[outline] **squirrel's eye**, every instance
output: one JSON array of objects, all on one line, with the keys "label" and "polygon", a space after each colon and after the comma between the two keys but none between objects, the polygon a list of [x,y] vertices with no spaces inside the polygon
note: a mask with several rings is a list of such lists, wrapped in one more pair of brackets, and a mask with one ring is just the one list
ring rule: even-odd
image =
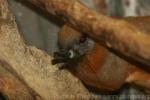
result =
[{"label": "squirrel's eye", "polygon": [[69,58],[73,58],[74,56],[74,54],[72,50],[69,50],[68,54]]},{"label": "squirrel's eye", "polygon": [[84,35],[80,38],[79,42],[80,43],[78,44],[83,43],[85,42],[87,38],[86,35]]}]

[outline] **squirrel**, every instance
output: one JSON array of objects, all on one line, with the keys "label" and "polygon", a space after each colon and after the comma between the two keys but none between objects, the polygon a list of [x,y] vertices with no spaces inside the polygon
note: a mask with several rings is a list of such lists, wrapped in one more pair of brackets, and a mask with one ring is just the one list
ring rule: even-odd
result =
[{"label": "squirrel", "polygon": [[93,87],[103,91],[114,91],[119,89],[126,83],[133,84],[133,83],[139,86],[143,87],[149,91],[150,81],[150,74],[147,72],[129,63],[123,59],[108,50],[103,46],[98,43],[95,42],[84,33],[82,33],[75,28],[68,24],[65,24],[61,29],[59,32],[58,37],[58,43],[60,51],[54,53],[54,59],[52,60],[52,64],[65,63],[69,64],[69,66],[72,70],[71,69],[72,73],[85,83],[85,84]]}]

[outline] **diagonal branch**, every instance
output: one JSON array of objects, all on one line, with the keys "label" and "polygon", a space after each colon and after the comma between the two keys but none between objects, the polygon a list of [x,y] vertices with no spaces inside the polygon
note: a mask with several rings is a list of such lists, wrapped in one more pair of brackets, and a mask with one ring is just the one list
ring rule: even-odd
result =
[{"label": "diagonal branch", "polygon": [[77,0],[28,0],[28,1],[37,6],[43,9],[48,11],[50,13],[60,16],[82,31],[83,32],[87,33],[90,37],[99,42],[110,48],[112,48],[120,52],[124,55],[130,57],[134,59],[150,66],[150,36],[141,31],[127,22],[122,20],[117,19],[113,19],[109,17],[103,15],[89,9]]},{"label": "diagonal branch", "polygon": [[91,99],[92,95],[76,77],[72,75],[69,71],[65,70],[59,70],[58,66],[53,66],[51,63],[52,57],[47,54],[41,50],[38,49],[34,47],[26,45],[24,41],[20,35],[14,18],[12,14],[8,8],[7,0],[0,0],[0,99],[2,98],[1,97],[11,100],[53,100],[63,98],[67,98],[71,97],[72,99],[76,98],[76,99],[81,97],[82,95],[86,97]]}]

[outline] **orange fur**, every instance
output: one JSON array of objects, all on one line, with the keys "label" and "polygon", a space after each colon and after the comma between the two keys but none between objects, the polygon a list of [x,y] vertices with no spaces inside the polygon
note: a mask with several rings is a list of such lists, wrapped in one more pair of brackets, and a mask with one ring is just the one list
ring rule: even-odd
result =
[{"label": "orange fur", "polygon": [[[101,90],[113,91],[120,88],[123,84],[128,83],[133,83],[148,89],[150,88],[150,74],[147,72],[141,69],[140,68],[130,64],[126,61],[107,50],[107,49],[99,44],[95,43],[95,44],[94,48],[90,51],[86,53],[86,55],[81,57],[76,63],[76,64],[71,63],[71,68],[74,68],[73,73],[86,84],[97,88]],[[73,39],[71,38],[80,36],[80,34],[82,34],[77,31],[66,25],[61,29],[60,33],[61,38],[63,37],[64,40],[59,40],[62,41],[68,41],[68,39]]]}]

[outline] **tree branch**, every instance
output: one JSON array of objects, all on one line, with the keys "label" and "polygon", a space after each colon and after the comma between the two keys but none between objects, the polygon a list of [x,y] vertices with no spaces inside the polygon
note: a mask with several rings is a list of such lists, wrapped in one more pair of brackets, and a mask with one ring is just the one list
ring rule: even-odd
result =
[{"label": "tree branch", "polygon": [[132,58],[149,66],[150,66],[150,36],[146,34],[127,22],[119,19],[113,19],[109,17],[103,15],[89,9],[78,1],[79,0],[28,0],[28,1],[37,6],[43,9],[48,11],[50,13],[60,16],[82,31],[83,32],[87,33],[90,37],[99,42],[110,48],[112,48],[120,52],[124,55]]},{"label": "tree branch", "polygon": [[82,96],[87,96],[87,98],[90,98],[92,94],[90,94],[80,81],[70,73],[66,70],[60,70],[59,71],[58,66],[53,66],[51,63],[52,57],[51,57],[43,51],[36,48],[35,47],[27,46],[19,34],[17,26],[15,22],[15,20],[8,8],[8,6],[6,0],[0,0],[0,53],[0,94],[2,94],[7,97],[11,100],[20,100],[24,99],[33,100],[40,100],[42,99],[47,100],[63,98],[80,98],[82,94]]}]

